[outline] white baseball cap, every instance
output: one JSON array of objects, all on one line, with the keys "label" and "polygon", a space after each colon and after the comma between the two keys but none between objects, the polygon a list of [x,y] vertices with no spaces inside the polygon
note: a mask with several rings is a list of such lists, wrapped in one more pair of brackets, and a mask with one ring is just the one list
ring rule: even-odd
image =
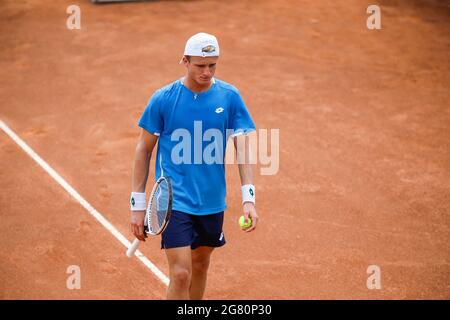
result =
[{"label": "white baseball cap", "polygon": [[186,43],[184,54],[186,56],[199,56],[203,57],[218,56],[220,51],[218,42],[216,36],[205,33],[197,33],[189,38]]}]

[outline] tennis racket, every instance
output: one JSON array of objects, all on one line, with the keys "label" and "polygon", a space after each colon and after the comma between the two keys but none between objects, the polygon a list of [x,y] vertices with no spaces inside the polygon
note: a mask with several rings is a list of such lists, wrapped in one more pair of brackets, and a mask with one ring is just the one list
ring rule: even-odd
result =
[{"label": "tennis racket", "polygon": [[[154,185],[151,193],[144,220],[144,230],[148,235],[155,236],[163,232],[167,226],[171,215],[172,209],[173,194],[172,193],[172,186],[170,178],[166,177],[160,177]],[[132,257],[139,245],[140,241],[136,238],[126,252],[127,257]]]}]

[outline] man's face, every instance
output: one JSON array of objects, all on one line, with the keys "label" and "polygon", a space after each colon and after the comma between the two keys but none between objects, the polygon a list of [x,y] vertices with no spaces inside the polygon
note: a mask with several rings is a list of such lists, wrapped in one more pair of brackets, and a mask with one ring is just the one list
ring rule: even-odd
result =
[{"label": "man's face", "polygon": [[185,66],[187,67],[188,72],[188,76],[195,81],[200,85],[208,85],[214,75],[216,69],[216,65],[219,57],[216,56],[212,57],[205,57],[191,56],[189,62],[185,57],[183,58]]}]

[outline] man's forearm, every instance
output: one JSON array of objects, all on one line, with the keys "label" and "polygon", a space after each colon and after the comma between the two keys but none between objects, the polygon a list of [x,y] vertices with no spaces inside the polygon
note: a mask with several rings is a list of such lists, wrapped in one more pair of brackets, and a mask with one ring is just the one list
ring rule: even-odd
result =
[{"label": "man's forearm", "polygon": [[253,171],[254,165],[250,164],[238,164],[239,172],[241,183],[241,185],[252,184],[253,184]]},{"label": "man's forearm", "polygon": [[253,169],[255,165],[250,163],[252,162],[249,160],[253,158],[252,151],[249,141],[249,137],[245,135],[235,137],[234,144],[237,155],[239,172],[241,183],[241,185],[253,184]]},{"label": "man's forearm", "polygon": [[146,148],[138,144],[137,148],[136,146],[134,165],[133,167],[132,178],[132,192],[145,192],[145,188],[148,177],[149,171],[149,166],[151,155],[146,149]]}]

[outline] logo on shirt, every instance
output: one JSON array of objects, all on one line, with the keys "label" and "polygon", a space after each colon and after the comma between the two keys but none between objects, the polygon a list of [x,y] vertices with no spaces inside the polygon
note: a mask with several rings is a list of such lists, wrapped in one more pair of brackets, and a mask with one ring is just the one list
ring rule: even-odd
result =
[{"label": "logo on shirt", "polygon": [[220,113],[224,111],[225,110],[221,107],[218,107],[215,111],[216,113]]}]

